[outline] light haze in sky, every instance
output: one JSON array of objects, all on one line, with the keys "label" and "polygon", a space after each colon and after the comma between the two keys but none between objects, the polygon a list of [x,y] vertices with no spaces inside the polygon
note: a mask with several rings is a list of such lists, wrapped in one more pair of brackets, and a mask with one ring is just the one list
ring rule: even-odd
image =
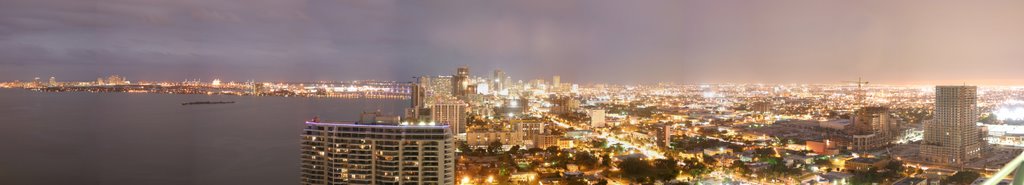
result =
[{"label": "light haze in sky", "polygon": [[573,0],[461,1],[435,0],[412,1],[368,0],[5,0],[0,3],[0,81],[29,80],[34,77],[56,76],[60,80],[89,80],[116,73],[134,80],[165,80],[204,79],[290,81],[376,79],[410,81],[412,76],[450,74],[459,66],[468,65],[474,75],[489,75],[493,69],[503,69],[517,79],[533,79],[561,75],[564,81],[584,83],[603,82],[622,83],[678,82],[693,83],[734,82],[786,83],[835,83],[862,77],[876,83],[906,84],[935,83],[1024,84],[1024,0],[962,1],[904,1],[882,0],[837,1],[793,0],[750,1],[719,0],[713,1],[648,0],[634,1],[608,0]]}]

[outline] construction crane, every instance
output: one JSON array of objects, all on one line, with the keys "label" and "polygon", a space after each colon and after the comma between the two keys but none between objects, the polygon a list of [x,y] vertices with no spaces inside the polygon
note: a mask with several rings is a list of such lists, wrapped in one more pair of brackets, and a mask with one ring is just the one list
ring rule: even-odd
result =
[{"label": "construction crane", "polygon": [[863,88],[863,86],[865,86],[870,83],[867,81],[863,81],[863,79],[859,77],[857,81],[841,81],[844,83],[853,83],[857,84],[857,90],[856,94],[857,108],[859,108],[865,106],[864,102],[865,100],[865,94]]}]

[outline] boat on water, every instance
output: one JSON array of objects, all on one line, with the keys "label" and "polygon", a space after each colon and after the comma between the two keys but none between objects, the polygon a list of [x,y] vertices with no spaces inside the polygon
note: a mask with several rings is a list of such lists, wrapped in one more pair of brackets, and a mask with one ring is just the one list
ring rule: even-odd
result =
[{"label": "boat on water", "polygon": [[236,103],[233,101],[199,101],[195,102],[190,102],[182,103],[183,107],[185,105],[197,105],[216,104],[229,104]]}]

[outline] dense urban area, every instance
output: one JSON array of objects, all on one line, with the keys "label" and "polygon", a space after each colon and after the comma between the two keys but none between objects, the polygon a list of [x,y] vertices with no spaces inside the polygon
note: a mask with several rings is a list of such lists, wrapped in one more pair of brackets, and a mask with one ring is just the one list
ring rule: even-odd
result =
[{"label": "dense urban area", "polygon": [[908,185],[931,184],[980,184],[1021,153],[1024,139],[1024,87],[954,85],[950,86],[873,84],[860,79],[830,84],[687,84],[659,83],[632,85],[604,84],[579,84],[561,80],[558,75],[550,79],[518,80],[500,70],[473,76],[467,67],[463,67],[448,75],[416,77],[414,82],[362,81],[334,82],[236,82],[189,80],[178,82],[133,82],[115,75],[87,82],[59,82],[54,78],[0,83],[3,88],[22,88],[45,92],[65,91],[347,98],[410,99],[409,109],[399,115],[363,111],[360,121],[309,119],[303,134],[301,183],[306,184],[403,184],[413,182],[428,184],[811,184],[887,184]]}]

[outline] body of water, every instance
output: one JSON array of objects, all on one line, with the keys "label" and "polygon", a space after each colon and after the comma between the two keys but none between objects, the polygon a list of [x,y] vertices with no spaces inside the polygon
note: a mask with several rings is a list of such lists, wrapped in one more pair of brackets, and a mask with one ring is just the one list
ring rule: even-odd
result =
[{"label": "body of water", "polygon": [[[379,110],[385,113],[400,114],[409,102],[400,100],[333,99],[266,97],[115,93],[65,92],[61,93],[37,92],[19,89],[0,89],[0,185],[72,184],[133,185],[137,184],[160,185],[266,184],[271,185],[297,184],[299,180],[299,154],[300,134],[304,121],[318,115],[324,120],[356,120],[361,112]],[[236,101],[232,104],[198,105],[183,106],[181,103],[194,101]]]}]

